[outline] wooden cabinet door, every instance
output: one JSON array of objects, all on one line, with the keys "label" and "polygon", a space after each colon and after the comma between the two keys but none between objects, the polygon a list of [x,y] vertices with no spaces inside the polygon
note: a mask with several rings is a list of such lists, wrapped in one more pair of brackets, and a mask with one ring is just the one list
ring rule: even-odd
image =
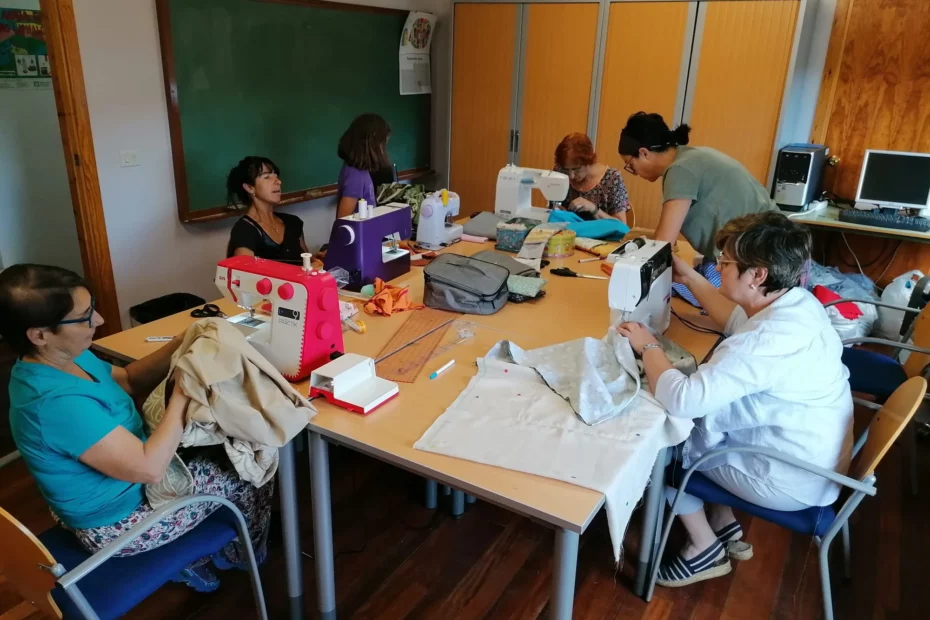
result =
[{"label": "wooden cabinet door", "polygon": [[454,25],[450,168],[450,189],[460,195],[462,216],[477,211],[493,211],[497,173],[509,161],[513,82],[515,75],[514,59],[520,9],[519,4],[455,4]]},{"label": "wooden cabinet door", "polygon": [[[622,171],[624,164],[617,151],[620,132],[631,114],[640,111],[660,113],[670,125],[675,124],[675,113],[683,71],[687,72],[686,42],[690,42],[689,2],[654,2],[615,2],[610,7],[598,119],[597,153],[599,160]],[[659,221],[662,199],[661,181],[651,183],[623,171],[633,211],[636,226],[654,229]],[[656,45],[657,33],[661,33],[661,45]]]},{"label": "wooden cabinet door", "polygon": [[598,3],[582,4],[530,4],[525,7],[526,17],[523,35],[525,50],[522,78],[518,161],[521,166],[550,170],[554,165],[554,152],[560,141],[569,133],[586,131],[588,118],[592,77],[594,72],[598,14]]},{"label": "wooden cabinet door", "polygon": [[703,2],[700,9],[704,14],[704,27],[700,34],[700,45],[695,58],[697,69],[686,120],[693,128],[691,144],[715,147],[738,160],[765,186],[768,181],[768,174],[772,159],[800,4],[799,0],[741,0]]}]

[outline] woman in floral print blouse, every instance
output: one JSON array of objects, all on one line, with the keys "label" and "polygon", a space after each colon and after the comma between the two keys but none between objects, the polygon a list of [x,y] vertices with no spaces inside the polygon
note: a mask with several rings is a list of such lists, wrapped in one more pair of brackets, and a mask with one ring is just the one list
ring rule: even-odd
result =
[{"label": "woman in floral print blouse", "polygon": [[580,133],[572,133],[564,138],[555,150],[555,170],[567,174],[570,180],[570,188],[564,204],[565,208],[588,220],[612,217],[627,223],[627,212],[631,207],[627,191],[621,174],[618,170],[598,162],[591,140],[587,135]]}]

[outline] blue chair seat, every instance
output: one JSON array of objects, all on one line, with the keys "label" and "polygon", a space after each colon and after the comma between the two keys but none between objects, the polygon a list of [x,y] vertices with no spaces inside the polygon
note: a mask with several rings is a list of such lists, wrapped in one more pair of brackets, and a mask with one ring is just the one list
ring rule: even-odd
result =
[{"label": "blue chair seat", "polygon": [[[833,506],[819,507],[812,507],[804,510],[783,512],[764,508],[746,501],[732,494],[696,471],[689,480],[686,492],[707,502],[729,506],[751,514],[795,532],[808,535],[823,536],[835,520],[836,514]],[[669,468],[668,477],[677,489],[686,473],[680,464],[673,463]]]},{"label": "blue chair seat", "polygon": [[885,355],[868,350],[849,347],[845,347],[842,354],[842,362],[848,369],[850,373],[850,386],[853,391],[875,396],[880,402],[884,402],[891,394],[907,380],[903,367],[895,360]]},{"label": "blue chair seat", "polygon": [[[184,568],[199,559],[211,555],[236,538],[235,517],[229,510],[221,508],[192,530],[173,542],[149,551],[131,556],[111,558],[78,582],[77,586],[102,620],[119,618],[177,575]],[[57,525],[38,537],[55,559],[69,571],[90,557],[73,534]],[[66,618],[83,618],[62,588],[55,588],[53,597]]]}]

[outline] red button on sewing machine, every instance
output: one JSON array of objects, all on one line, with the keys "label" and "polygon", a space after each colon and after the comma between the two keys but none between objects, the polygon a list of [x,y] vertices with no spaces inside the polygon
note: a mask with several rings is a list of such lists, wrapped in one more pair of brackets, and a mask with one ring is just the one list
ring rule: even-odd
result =
[{"label": "red button on sewing machine", "polygon": [[336,289],[328,288],[321,291],[318,301],[319,309],[326,311],[335,309],[338,305],[338,294]]},{"label": "red button on sewing machine", "polygon": [[294,294],[294,288],[290,283],[286,283],[281,285],[278,289],[278,293],[279,297],[283,300],[289,300],[293,298]]},{"label": "red button on sewing machine", "polygon": [[272,288],[272,282],[267,278],[263,278],[256,283],[256,289],[259,294],[263,295],[267,295],[271,292]]},{"label": "red button on sewing machine", "polygon": [[317,326],[317,330],[316,330],[318,338],[322,340],[328,340],[334,332],[333,326],[329,323],[322,323]]}]

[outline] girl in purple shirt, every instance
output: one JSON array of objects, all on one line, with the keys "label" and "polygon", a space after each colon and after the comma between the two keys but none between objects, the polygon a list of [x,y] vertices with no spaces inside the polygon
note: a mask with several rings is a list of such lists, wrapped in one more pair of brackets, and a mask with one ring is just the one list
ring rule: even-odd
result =
[{"label": "girl in purple shirt", "polygon": [[344,163],[339,176],[337,196],[337,217],[345,217],[355,212],[360,198],[365,200],[374,207],[376,203],[371,172],[390,166],[386,148],[390,133],[390,126],[381,116],[374,114],[363,114],[354,120],[339,141],[338,154]]}]

